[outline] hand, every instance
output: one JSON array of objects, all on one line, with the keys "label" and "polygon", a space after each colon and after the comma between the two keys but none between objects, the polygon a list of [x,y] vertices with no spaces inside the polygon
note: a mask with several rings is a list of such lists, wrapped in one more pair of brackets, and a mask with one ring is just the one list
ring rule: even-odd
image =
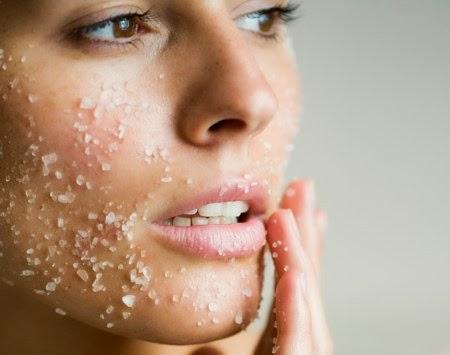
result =
[{"label": "hand", "polygon": [[314,185],[311,180],[296,180],[290,183],[283,196],[279,209],[271,215],[267,222],[267,239],[273,258],[277,277],[274,308],[271,319],[255,353],[257,355],[273,354],[288,355],[332,355],[334,351],[332,342],[324,314],[319,288],[320,259],[322,252],[324,235],[326,227],[326,216],[324,212],[316,208]]}]

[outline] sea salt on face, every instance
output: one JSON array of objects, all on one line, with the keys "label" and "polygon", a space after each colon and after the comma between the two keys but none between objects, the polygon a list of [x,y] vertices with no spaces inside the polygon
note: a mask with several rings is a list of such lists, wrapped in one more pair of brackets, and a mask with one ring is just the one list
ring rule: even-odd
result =
[{"label": "sea salt on face", "polygon": [[45,165],[47,166],[54,163],[58,160],[58,157],[56,153],[52,153],[45,155],[41,158],[44,164]]},{"label": "sea salt on face", "polygon": [[241,311],[238,311],[235,316],[234,321],[235,323],[240,325],[241,324],[243,323],[243,316]]},{"label": "sea salt on face", "polygon": [[89,276],[87,272],[85,270],[81,269],[80,269],[76,272],[79,278],[85,282],[87,282],[89,280]]},{"label": "sea salt on face", "polygon": [[106,215],[105,219],[105,223],[108,224],[112,224],[116,221],[116,217],[114,213],[115,212],[110,212]]},{"label": "sea salt on face", "polygon": [[57,287],[56,283],[52,281],[53,282],[48,282],[46,285],[46,290],[50,292],[52,292],[56,290],[56,285]]},{"label": "sea salt on face", "polygon": [[80,104],[80,108],[83,109],[87,110],[94,109],[96,105],[92,99],[88,97],[84,97],[83,99],[82,97]]},{"label": "sea salt on face", "polygon": [[28,101],[31,103],[36,103],[38,101],[38,97],[35,95],[32,94],[28,95]]},{"label": "sea salt on face", "polygon": [[135,296],[133,295],[126,295],[122,297],[122,302],[128,307],[132,308],[134,306],[135,302]]},{"label": "sea salt on face", "polygon": [[107,163],[104,162],[104,164],[103,162],[101,166],[102,170],[103,171],[111,171],[112,169],[111,164]]},{"label": "sea salt on face", "polygon": [[55,313],[60,314],[58,315],[65,316],[66,314],[66,313],[63,309],[59,308],[56,308],[55,311]]},{"label": "sea salt on face", "polygon": [[242,291],[242,293],[245,297],[250,298],[252,296],[252,292],[251,288],[247,287],[245,287]]}]

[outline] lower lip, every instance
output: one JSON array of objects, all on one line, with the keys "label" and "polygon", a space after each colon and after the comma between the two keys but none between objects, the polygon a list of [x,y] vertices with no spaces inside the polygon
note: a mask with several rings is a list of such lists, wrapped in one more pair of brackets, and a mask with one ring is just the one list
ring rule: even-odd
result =
[{"label": "lower lip", "polygon": [[154,223],[149,224],[150,229],[161,238],[161,241],[181,252],[200,257],[220,259],[221,258],[244,257],[250,256],[256,254],[265,244],[266,231],[262,219],[258,217],[251,217],[248,221],[244,222],[225,225],[199,225],[186,227],[162,225]]}]

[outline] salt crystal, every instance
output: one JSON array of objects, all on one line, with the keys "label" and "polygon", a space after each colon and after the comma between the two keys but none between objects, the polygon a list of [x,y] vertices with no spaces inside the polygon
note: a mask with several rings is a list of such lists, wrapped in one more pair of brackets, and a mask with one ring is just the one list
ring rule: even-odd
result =
[{"label": "salt crystal", "polygon": [[98,216],[97,213],[91,212],[88,213],[88,218],[89,220],[93,220],[97,219]]},{"label": "salt crystal", "polygon": [[103,171],[111,171],[112,169],[111,164],[107,163],[103,162],[105,163],[102,163],[101,167]]},{"label": "salt crystal", "polygon": [[243,320],[243,316],[241,311],[238,311],[235,316],[234,321],[235,323],[240,325],[241,323],[242,325]]},{"label": "salt crystal", "polygon": [[114,213],[115,212],[110,212],[106,215],[105,219],[105,223],[108,224],[112,224],[116,221],[116,217]]},{"label": "salt crystal", "polygon": [[111,314],[114,310],[114,306],[110,305],[106,308],[106,313],[109,314]]},{"label": "salt crystal", "polygon": [[34,271],[30,270],[24,270],[21,272],[21,276],[32,276],[34,275]]},{"label": "salt crystal", "polygon": [[133,295],[126,295],[122,297],[122,302],[128,307],[132,308],[134,306],[135,300],[135,296]]},{"label": "salt crystal", "polygon": [[45,287],[47,291],[52,292],[56,290],[56,288],[57,284],[55,282],[51,281],[52,282],[48,282]]},{"label": "salt crystal", "polygon": [[95,105],[94,101],[91,98],[85,97],[81,99],[80,106],[81,109],[85,109],[87,110],[94,109],[96,105]]},{"label": "salt crystal", "polygon": [[57,224],[59,228],[63,228],[64,226],[64,219],[62,217],[58,217],[57,222]]},{"label": "salt crystal", "polygon": [[85,179],[83,175],[79,175],[76,177],[76,181],[77,185],[81,186],[85,183]]},{"label": "salt crystal", "polygon": [[63,309],[59,308],[56,308],[55,311],[55,313],[60,314],[58,315],[65,316],[66,314],[66,313]]},{"label": "salt crystal", "polygon": [[44,164],[45,165],[47,166],[54,163],[58,160],[58,157],[56,153],[52,153],[45,155],[41,158]]},{"label": "salt crystal", "polygon": [[131,316],[131,313],[126,311],[122,312],[122,317],[125,321],[127,319]]},{"label": "salt crystal", "polygon": [[53,257],[57,251],[57,247],[54,245],[50,245],[52,246],[48,246],[48,250],[50,258],[51,257]]},{"label": "salt crystal", "polygon": [[73,202],[75,198],[75,194],[69,191],[64,194],[59,194],[57,198],[58,202],[65,204],[71,203]]},{"label": "salt crystal", "polygon": [[164,177],[160,180],[164,183],[167,183],[172,181],[173,180],[172,177]]},{"label": "salt crystal", "polygon": [[27,249],[26,253],[29,255],[33,254],[34,253],[34,249],[32,248],[28,249]]},{"label": "salt crystal", "polygon": [[78,276],[78,277],[85,282],[87,282],[89,280],[89,276],[87,272],[85,270],[81,269],[80,269],[76,272]]},{"label": "salt crystal", "polygon": [[106,287],[105,286],[101,284],[102,273],[97,273],[96,276],[96,278],[92,284],[92,288],[93,292],[105,291],[106,289]]},{"label": "salt crystal", "polygon": [[62,179],[63,175],[60,171],[55,171],[55,173],[54,173],[56,178],[58,179]]},{"label": "salt crystal", "polygon": [[215,303],[209,303],[208,306],[209,311],[212,312],[217,312],[219,308],[217,304]]},{"label": "salt crystal", "polygon": [[34,103],[38,101],[38,97],[35,95],[32,94],[28,95],[28,100],[30,103]]},{"label": "salt crystal", "polygon": [[178,295],[173,295],[172,298],[172,302],[177,303],[181,300],[180,299]]},{"label": "salt crystal", "polygon": [[114,327],[114,323],[110,322],[109,323],[108,322],[106,326],[108,327],[106,328],[110,328]]},{"label": "salt crystal", "polygon": [[242,294],[246,297],[248,297],[248,298],[252,296],[252,289],[248,287],[246,287],[242,290]]}]

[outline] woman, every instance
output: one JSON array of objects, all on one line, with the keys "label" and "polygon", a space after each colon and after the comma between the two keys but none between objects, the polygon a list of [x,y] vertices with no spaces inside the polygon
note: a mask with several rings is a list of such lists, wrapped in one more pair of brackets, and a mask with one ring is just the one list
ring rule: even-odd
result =
[{"label": "woman", "polygon": [[[282,196],[282,176],[302,106],[293,53],[284,24],[293,17],[296,6],[275,1],[220,0],[183,2],[175,0],[59,1],[1,1],[0,50],[1,221],[0,258],[1,295],[0,354],[273,354],[331,354],[332,348],[322,310],[316,277],[325,222],[324,213],[315,207],[313,183],[309,180],[294,180]],[[241,332],[257,316],[263,281],[263,246],[270,247],[277,274],[275,309],[266,330]]]}]

